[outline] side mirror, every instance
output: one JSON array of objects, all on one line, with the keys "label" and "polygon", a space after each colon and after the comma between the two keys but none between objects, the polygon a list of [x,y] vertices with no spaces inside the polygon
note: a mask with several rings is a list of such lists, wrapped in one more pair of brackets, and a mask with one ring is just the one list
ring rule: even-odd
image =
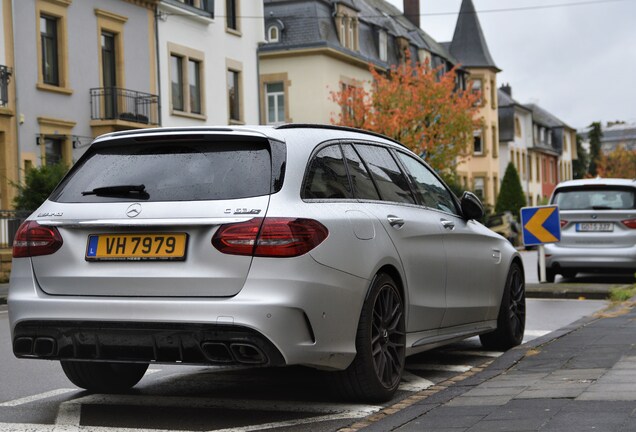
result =
[{"label": "side mirror", "polygon": [[469,220],[473,219],[478,220],[482,218],[484,214],[484,208],[479,198],[475,194],[471,192],[465,191],[462,196],[460,201],[461,209],[465,218]]}]

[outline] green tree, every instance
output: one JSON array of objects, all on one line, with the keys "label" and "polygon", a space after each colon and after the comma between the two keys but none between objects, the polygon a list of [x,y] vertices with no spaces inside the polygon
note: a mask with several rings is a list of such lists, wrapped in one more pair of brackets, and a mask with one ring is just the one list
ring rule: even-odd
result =
[{"label": "green tree", "polygon": [[499,213],[509,210],[517,219],[520,212],[520,209],[526,205],[526,200],[517,170],[512,162],[510,162],[507,167],[502,182],[501,189],[496,202],[495,211]]},{"label": "green tree", "polygon": [[25,180],[24,185],[15,184],[19,192],[14,200],[14,206],[17,211],[34,211],[45,201],[66,173],[68,169],[63,163],[52,165],[47,165],[27,170],[25,174]]},{"label": "green tree", "polygon": [[601,140],[603,136],[602,127],[600,122],[594,122],[589,126],[590,130],[588,134],[590,142],[590,150],[589,157],[590,157],[588,169],[588,174],[593,177],[597,177],[597,165],[600,159],[601,155]]},{"label": "green tree", "polygon": [[582,137],[577,134],[576,139],[577,159],[573,160],[573,179],[580,179],[585,178],[588,171],[588,167],[590,160],[590,156],[588,152],[582,145]]}]

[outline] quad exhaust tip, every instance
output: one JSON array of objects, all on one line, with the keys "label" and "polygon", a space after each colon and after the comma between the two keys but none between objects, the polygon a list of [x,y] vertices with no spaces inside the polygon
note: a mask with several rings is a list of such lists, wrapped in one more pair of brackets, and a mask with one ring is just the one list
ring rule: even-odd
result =
[{"label": "quad exhaust tip", "polygon": [[13,347],[15,355],[20,356],[50,357],[56,355],[56,343],[55,339],[48,337],[40,337],[36,338],[26,337],[20,337],[15,339]]},{"label": "quad exhaust tip", "polygon": [[215,363],[235,363],[256,365],[259,364],[266,364],[269,360],[262,350],[253,344],[245,343],[232,343],[228,344],[219,342],[203,342],[201,347],[207,359]]}]

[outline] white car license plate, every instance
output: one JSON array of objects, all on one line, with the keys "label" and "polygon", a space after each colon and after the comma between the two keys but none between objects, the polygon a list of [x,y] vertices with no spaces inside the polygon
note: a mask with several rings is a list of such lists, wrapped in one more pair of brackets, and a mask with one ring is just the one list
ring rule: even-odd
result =
[{"label": "white car license plate", "polygon": [[576,228],[577,232],[613,232],[613,224],[609,223],[577,223]]}]

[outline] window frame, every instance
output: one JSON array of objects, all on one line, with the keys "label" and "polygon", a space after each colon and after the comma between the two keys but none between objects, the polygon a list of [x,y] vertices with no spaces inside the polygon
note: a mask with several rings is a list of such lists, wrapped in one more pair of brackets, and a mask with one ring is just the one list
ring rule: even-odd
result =
[{"label": "window frame", "polygon": [[[241,83],[242,73],[241,71],[231,67],[226,68],[226,92],[228,103],[228,124],[244,124],[242,96],[243,91]],[[236,95],[232,98],[231,92],[231,88],[235,88],[236,90]],[[230,88],[230,81],[234,84]],[[233,110],[233,99],[235,108]],[[229,79],[232,77],[232,80]]]},{"label": "window frame", "polygon": [[380,61],[387,62],[388,60],[388,35],[386,31],[380,30],[378,34],[379,56]]},{"label": "window frame", "polygon": [[[265,97],[264,101],[265,105],[265,124],[270,125],[278,125],[286,122],[287,115],[286,112],[286,96],[285,81],[269,81],[264,84]],[[275,118],[273,122],[269,117],[270,109],[270,101],[269,103],[270,96],[274,96],[274,112]],[[269,92],[268,90],[270,85],[274,85],[279,83],[282,87],[281,91]],[[279,116],[281,107],[278,98],[282,95],[282,120]]]},{"label": "window frame", "polygon": [[[207,120],[205,89],[205,53],[194,49],[169,42],[168,44],[169,72],[169,88],[170,114],[175,116],[192,118],[199,120]],[[172,61],[173,57],[181,59],[180,70],[181,81],[180,86],[183,104],[182,109],[175,108],[173,102],[173,92],[172,88],[173,78],[173,70]],[[191,61],[198,65],[199,70],[198,79],[199,77],[198,93],[200,104],[200,112],[193,111],[192,102],[190,76],[190,67]]]},{"label": "window frame", "polygon": [[242,35],[241,31],[240,12],[241,7],[240,0],[225,0],[225,28],[227,32],[236,36],[240,36]]},{"label": "window frame", "polygon": [[[486,155],[483,129],[477,129],[473,131],[473,139],[472,154],[475,156],[484,156]],[[479,138],[479,141],[481,145],[481,149],[478,151],[476,150],[475,143],[477,138]]]},{"label": "window frame", "polygon": [[[67,7],[71,4],[71,0],[37,0],[35,9],[36,15],[36,33],[37,77],[36,88],[40,90],[53,92],[63,94],[70,95],[74,92],[70,87],[68,72],[69,71],[68,62]],[[42,37],[41,18],[55,19],[56,39],[55,43],[57,78],[57,83],[45,82],[44,72],[43,44]]]},{"label": "window frame", "polygon": [[72,143],[73,129],[76,125],[76,122],[50,117],[38,117],[37,120],[39,126],[38,137],[40,159],[43,165],[47,165],[45,142],[47,138],[59,140],[61,147],[61,162],[68,166],[73,165],[73,148]]},{"label": "window frame", "polygon": [[[267,39],[269,43],[276,43],[280,42],[280,30],[277,25],[270,25],[267,30]],[[274,33],[275,31],[275,35],[274,37]]]}]

